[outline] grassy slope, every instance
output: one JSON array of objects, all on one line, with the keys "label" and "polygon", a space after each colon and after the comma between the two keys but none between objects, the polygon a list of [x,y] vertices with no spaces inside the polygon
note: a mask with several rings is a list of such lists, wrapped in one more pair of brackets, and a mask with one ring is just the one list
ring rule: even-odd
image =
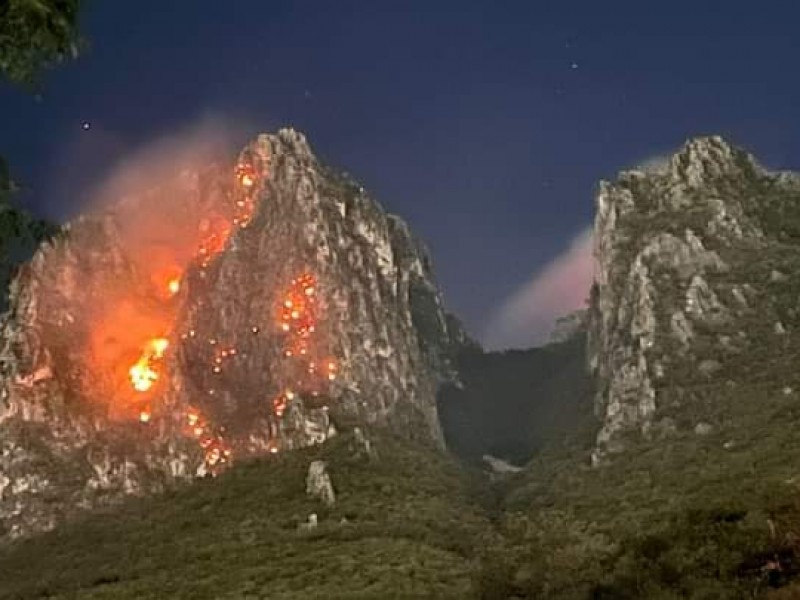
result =
[{"label": "grassy slope", "polygon": [[[587,458],[595,427],[590,418],[573,436],[544,450],[517,479],[498,484],[506,500],[499,528],[487,518],[489,503],[475,497],[473,484],[455,464],[437,452],[378,437],[378,460],[356,455],[351,437],[343,436],[327,445],[239,466],[216,480],[200,481],[151,500],[137,500],[0,552],[0,598],[471,598],[750,598],[766,593],[782,599],[796,597],[791,586],[800,564],[800,443],[795,424],[800,416],[796,396],[784,394],[777,380],[771,385],[720,386],[714,393],[720,414],[727,415],[708,436],[676,432],[668,441],[640,442],[621,458],[602,468],[589,468]],[[339,497],[330,511],[305,496],[304,481],[308,463],[317,457],[327,461]],[[313,532],[297,528],[313,512],[320,514],[320,527]],[[770,560],[781,564],[780,570],[767,568]]]},{"label": "grassy slope", "polygon": [[[630,439],[627,451],[602,468],[591,468],[587,460],[596,425],[588,419],[582,431],[566,444],[551,445],[540,454],[506,492],[506,510],[525,516],[507,519],[504,546],[496,551],[506,557],[506,576],[522,596],[584,599],[589,593],[601,598],[800,598],[800,482],[800,372],[796,367],[800,354],[800,233],[800,194],[777,205],[794,211],[774,219],[774,230],[765,225],[770,241],[764,248],[719,248],[731,272],[710,277],[728,306],[737,307],[725,290],[735,284],[749,284],[758,292],[747,310],[734,309],[732,320],[697,328],[691,355],[682,353],[666,333],[659,338],[662,353],[671,359],[667,378],[657,381],[660,415],[672,418],[678,429],[674,433],[655,431],[652,441]],[[753,191],[765,213],[760,222],[770,223],[769,201],[776,199],[772,190]],[[704,360],[718,360],[721,368],[710,376],[703,375],[697,367]],[[721,335],[737,341],[733,352],[722,349]],[[711,426],[710,434],[698,435],[693,429],[700,422]],[[779,336],[772,327],[780,320],[789,333]],[[776,281],[772,269],[785,275]]]},{"label": "grassy slope", "polygon": [[669,441],[640,442],[609,465],[599,468],[588,467],[586,445],[580,442],[541,454],[507,491],[506,508],[509,514],[519,513],[506,521],[506,539],[497,552],[506,555],[507,575],[525,597],[586,598],[589,593],[603,598],[749,598],[772,594],[778,597],[800,597],[800,588],[791,588],[800,568],[800,442],[796,432],[800,409],[796,397],[762,386],[742,387],[717,396],[718,408],[729,416],[711,435],[677,434]]},{"label": "grassy slope", "polygon": [[[356,455],[351,437],[344,435],[328,444],[268,460],[241,464],[216,480],[204,480],[149,500],[136,500],[105,514],[91,516],[0,552],[0,598],[272,598],[470,598],[473,594],[471,575],[475,565],[475,551],[493,532],[479,505],[471,500],[469,483],[455,465],[434,451],[410,447],[395,440],[381,438],[377,445],[379,460]],[[338,495],[336,504],[330,511],[304,494],[307,465],[317,457],[326,460]],[[319,514],[320,526],[311,532],[298,529],[311,512]]]}]

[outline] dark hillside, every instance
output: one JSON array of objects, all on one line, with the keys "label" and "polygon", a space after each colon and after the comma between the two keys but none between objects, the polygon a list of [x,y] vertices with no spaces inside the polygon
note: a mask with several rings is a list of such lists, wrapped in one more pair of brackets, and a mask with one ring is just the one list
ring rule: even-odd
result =
[{"label": "dark hillside", "polygon": [[438,406],[448,447],[465,460],[478,461],[485,453],[522,465],[546,444],[571,429],[588,406],[592,391],[585,358],[585,335],[579,334],[564,342],[531,349],[489,353],[471,352],[462,354],[459,365],[464,385],[463,390],[450,385],[440,392]]},{"label": "dark hillside", "polygon": [[[342,435],[321,446],[240,465],[216,479],[202,480],[148,500],[133,500],[118,509],[66,525],[53,532],[16,543],[0,553],[0,598],[137,598],[268,598],[272,599],[349,598],[472,598],[472,577],[478,549],[492,538],[492,531],[473,498],[467,478],[441,454],[389,438],[377,439],[375,458],[368,458],[352,437]],[[305,494],[305,478],[310,461],[324,458],[338,498],[330,509]],[[312,530],[302,526],[314,512],[320,524]]]}]

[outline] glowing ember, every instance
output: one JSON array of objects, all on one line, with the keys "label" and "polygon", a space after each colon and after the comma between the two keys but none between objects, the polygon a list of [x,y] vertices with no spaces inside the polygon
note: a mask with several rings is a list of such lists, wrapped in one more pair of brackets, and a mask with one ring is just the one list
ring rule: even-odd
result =
[{"label": "glowing ember", "polygon": [[255,185],[256,179],[255,172],[253,166],[247,163],[241,163],[236,166],[235,171],[236,176],[243,187],[249,188]]},{"label": "glowing ember", "polygon": [[[338,366],[335,360],[322,358],[316,341],[312,335],[316,330],[318,308],[316,279],[313,275],[304,274],[292,280],[289,289],[281,296],[276,304],[276,325],[283,334],[283,355],[294,364],[288,366],[291,373],[300,376],[292,381],[292,385],[304,395],[320,397],[321,381],[334,381],[337,377]],[[296,396],[296,392],[287,390],[272,400],[271,404],[273,416],[280,420],[285,413],[289,404]],[[273,439],[268,447],[269,453],[277,453],[280,448],[279,439]]]},{"label": "glowing ember", "polygon": [[176,278],[174,278],[168,282],[168,289],[171,295],[177,294],[180,289],[180,280]]},{"label": "glowing ember", "polygon": [[273,408],[276,416],[281,417],[286,409],[287,403],[287,395],[279,396],[273,400]]},{"label": "glowing ember", "polygon": [[140,422],[144,423],[148,423],[150,421],[151,417],[151,413],[147,410],[142,410],[140,413],[139,418]]}]

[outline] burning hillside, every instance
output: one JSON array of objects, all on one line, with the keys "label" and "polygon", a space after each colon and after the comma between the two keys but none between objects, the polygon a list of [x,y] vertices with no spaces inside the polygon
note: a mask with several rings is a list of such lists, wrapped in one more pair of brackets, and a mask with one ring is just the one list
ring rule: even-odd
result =
[{"label": "burning hillside", "polygon": [[125,494],[159,489],[174,479],[216,473],[239,457],[273,453],[326,440],[343,423],[386,426],[407,437],[440,440],[434,395],[438,383],[453,376],[447,356],[462,332],[449,332],[425,252],[401,220],[387,214],[355,183],[320,166],[301,135],[285,129],[276,136],[261,136],[243,151],[233,166],[186,170],[145,192],[128,195],[70,224],[53,243],[44,245],[11,285],[11,308],[3,323],[0,483],[0,518],[13,536],[53,525],[71,503],[87,506]]}]

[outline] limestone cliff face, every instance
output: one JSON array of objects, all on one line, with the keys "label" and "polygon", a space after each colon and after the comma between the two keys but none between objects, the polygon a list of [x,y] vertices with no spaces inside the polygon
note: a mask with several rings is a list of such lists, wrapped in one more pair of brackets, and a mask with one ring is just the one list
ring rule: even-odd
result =
[{"label": "limestone cliff face", "polygon": [[792,370],[762,369],[775,362],[794,340],[791,334],[798,321],[795,269],[800,252],[800,186],[795,176],[766,171],[748,154],[727,144],[719,136],[691,140],[659,170],[622,172],[615,183],[602,182],[599,190],[594,231],[596,264],[589,322],[589,359],[597,389],[595,407],[601,424],[594,461],[623,448],[626,435],[668,435],[680,429],[704,429],[723,417],[714,411],[713,398],[719,384],[731,386],[761,378],[782,386],[793,377]]},{"label": "limestone cliff face", "polygon": [[51,527],[74,509],[115,501],[126,494],[159,490],[174,480],[215,473],[240,457],[286,450],[323,441],[343,426],[383,426],[407,437],[442,443],[434,401],[438,384],[456,379],[450,356],[467,337],[444,311],[427,252],[401,219],[388,214],[355,182],[319,164],[302,134],[284,129],[276,135],[261,135],[243,151],[235,166],[185,172],[139,196],[119,199],[104,210],[71,222],[53,242],[42,246],[12,284],[10,310],[2,321],[0,433],[0,533],[12,537]]}]

